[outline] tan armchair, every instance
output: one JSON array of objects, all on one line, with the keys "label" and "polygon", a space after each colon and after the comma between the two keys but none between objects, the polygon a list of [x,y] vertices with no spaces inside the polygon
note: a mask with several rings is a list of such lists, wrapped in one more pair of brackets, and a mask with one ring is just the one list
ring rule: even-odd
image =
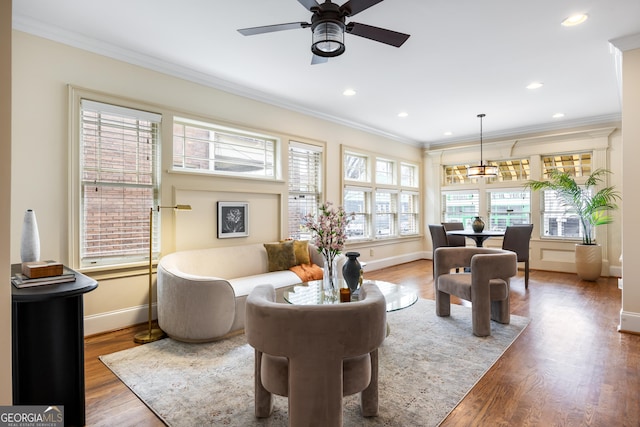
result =
[{"label": "tan armchair", "polygon": [[270,285],[260,285],[253,290],[246,301],[246,318],[245,331],[249,344],[255,348],[255,412],[257,417],[269,417],[273,408],[272,393],[283,396],[288,396],[289,426],[342,426],[343,414],[343,396],[361,392],[361,407],[363,416],[376,416],[378,412],[378,348],[386,337],[386,301],[380,290],[374,284],[364,284],[361,289],[361,300],[357,302],[327,305],[293,305],[275,302],[275,289]]},{"label": "tan armchair", "polygon": [[[491,320],[506,324],[510,323],[510,305],[509,301],[510,285],[510,278],[517,274],[517,258],[514,252],[498,249],[470,247],[441,247],[436,250],[434,258],[434,267],[435,273],[434,288],[436,303],[436,315],[441,316],[450,316],[450,295],[472,302],[472,317],[473,333],[477,336],[487,336],[491,334]],[[470,273],[452,273],[452,269],[470,267]]]}]

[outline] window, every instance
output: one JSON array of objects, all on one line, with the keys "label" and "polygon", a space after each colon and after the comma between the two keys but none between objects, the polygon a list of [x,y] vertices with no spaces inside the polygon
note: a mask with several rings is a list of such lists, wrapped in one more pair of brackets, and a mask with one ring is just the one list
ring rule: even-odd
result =
[{"label": "window", "polygon": [[[541,193],[541,228],[542,236],[571,239],[581,239],[583,234],[579,218],[577,214],[571,210],[567,209],[556,196],[556,192],[551,190],[546,190]],[[542,173],[544,178],[548,178],[549,171],[555,169],[575,177],[585,177],[591,174],[592,166],[592,153],[567,153],[569,154],[547,155],[541,157],[543,169]]]},{"label": "window", "polygon": [[214,124],[176,117],[173,126],[173,170],[252,177],[266,179],[276,179],[275,153],[278,142],[277,138],[252,133],[220,126]]},{"label": "window", "polygon": [[[343,206],[348,213],[355,212],[355,219],[347,226],[347,234],[350,239],[384,239],[415,235],[420,233],[419,220],[419,172],[418,165],[390,158],[346,150],[343,154],[344,170],[343,182],[344,186],[343,197]],[[375,173],[371,174],[369,165],[375,165]]]},{"label": "window", "polygon": [[302,229],[301,224],[302,219],[307,213],[316,214],[322,199],[321,186],[321,179],[323,148],[318,146],[291,141],[289,145],[289,169],[288,221],[288,234],[291,239],[311,239],[311,233]]},{"label": "window", "polygon": [[399,216],[400,228],[400,235],[408,235],[417,234],[419,231],[419,197],[417,192],[403,191],[400,194],[400,212]]},{"label": "window", "polygon": [[[529,159],[517,159],[485,162],[486,164],[498,167],[498,176],[489,178],[482,178],[488,182],[501,182],[526,180],[530,177]],[[478,182],[478,178],[471,178],[467,177],[467,169],[470,165],[467,164],[463,165],[450,165],[444,166],[444,185],[466,184]]]},{"label": "window", "polygon": [[344,201],[343,206],[347,214],[355,213],[355,218],[347,225],[346,232],[347,236],[352,239],[361,239],[370,235],[371,211],[370,205],[371,205],[370,199],[371,193],[368,189],[358,188],[351,188],[347,187],[344,192]]},{"label": "window", "polygon": [[582,230],[580,224],[580,220],[577,214],[572,211],[566,209],[557,196],[555,191],[551,190],[546,190],[542,192],[542,208],[541,212],[542,226],[542,235],[546,237],[557,237],[573,239],[578,239],[582,238]]},{"label": "window", "polygon": [[[149,246],[149,230],[148,226],[150,209],[157,204],[158,196],[159,132],[161,115],[83,99],[80,102],[80,191],[80,240],[79,245],[80,267],[120,264],[148,260]],[[159,244],[157,225],[154,229],[154,253],[158,252]]]},{"label": "window", "polygon": [[378,190],[375,194],[375,213],[374,232],[376,237],[390,237],[396,235],[397,208],[397,192],[386,190]]},{"label": "window", "polygon": [[544,179],[548,178],[548,172],[552,169],[556,169],[561,172],[565,172],[572,176],[578,177],[591,175],[591,153],[576,153],[574,154],[550,155],[542,156],[543,174]]},{"label": "window", "polygon": [[504,231],[507,226],[521,224],[530,224],[530,192],[519,189],[508,190],[507,188],[502,190],[492,190],[488,192],[489,220],[489,229]]},{"label": "window", "polygon": [[495,178],[470,179],[466,176],[467,170],[467,165],[447,165],[443,166],[446,190],[442,191],[442,222],[462,222],[466,228],[470,228],[475,216],[488,216],[487,229],[503,231],[507,225],[530,223],[530,193],[519,188],[515,189],[494,189],[499,183],[516,186],[523,185],[530,175],[530,162],[528,158],[522,158],[487,162],[498,168],[498,174]]},{"label": "window", "polygon": [[476,190],[461,190],[459,191],[444,191],[442,194],[443,222],[462,222],[466,228],[471,228],[474,217],[479,215],[479,192]]},{"label": "window", "polygon": [[509,160],[491,162],[498,167],[498,176],[491,180],[500,182],[525,180],[529,179],[530,174],[529,159],[515,159]]},{"label": "window", "polygon": [[418,176],[418,169],[416,165],[404,163],[401,163],[401,187],[417,188],[419,187]]},{"label": "window", "polygon": [[448,166],[444,166],[444,185],[449,185],[471,183],[475,180],[467,177],[467,169],[469,165],[450,165]]},{"label": "window", "polygon": [[395,164],[393,161],[382,159],[376,159],[376,184],[388,184],[392,185],[395,184]]},{"label": "window", "polygon": [[344,154],[344,166],[345,174],[344,176],[345,180],[363,182],[370,182],[369,170],[368,166],[369,162],[366,156],[349,153]]}]

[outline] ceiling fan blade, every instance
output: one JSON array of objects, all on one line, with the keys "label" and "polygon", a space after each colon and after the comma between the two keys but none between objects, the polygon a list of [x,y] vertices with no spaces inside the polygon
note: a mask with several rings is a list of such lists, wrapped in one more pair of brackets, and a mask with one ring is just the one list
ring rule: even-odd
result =
[{"label": "ceiling fan blade", "polygon": [[384,0],[349,0],[340,7],[340,11],[344,11],[348,14],[345,16],[353,16],[363,11],[376,4]]},{"label": "ceiling fan blade", "polygon": [[311,65],[315,65],[328,62],[328,58],[317,55],[314,54],[312,57]]},{"label": "ceiling fan blade", "polygon": [[288,23],[255,27],[240,29],[236,30],[246,36],[280,31],[293,29],[306,28],[311,26],[311,24],[304,22],[291,22],[293,23]]},{"label": "ceiling fan blade", "polygon": [[301,4],[307,9],[308,9],[310,12],[312,7],[319,7],[319,4],[315,1],[317,0],[298,0],[300,4]]},{"label": "ceiling fan blade", "polygon": [[346,31],[351,34],[366,38],[383,43],[397,47],[400,47],[410,36],[410,35],[390,30],[358,23],[350,22],[346,27]]}]

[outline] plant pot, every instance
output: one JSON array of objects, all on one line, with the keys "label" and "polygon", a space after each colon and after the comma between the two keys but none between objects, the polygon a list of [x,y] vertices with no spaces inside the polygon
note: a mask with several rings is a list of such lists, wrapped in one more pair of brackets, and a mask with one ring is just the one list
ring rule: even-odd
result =
[{"label": "plant pot", "polygon": [[575,247],[575,257],[576,273],[581,280],[592,281],[596,281],[601,276],[602,264],[602,249],[600,245],[593,245],[577,244]]}]

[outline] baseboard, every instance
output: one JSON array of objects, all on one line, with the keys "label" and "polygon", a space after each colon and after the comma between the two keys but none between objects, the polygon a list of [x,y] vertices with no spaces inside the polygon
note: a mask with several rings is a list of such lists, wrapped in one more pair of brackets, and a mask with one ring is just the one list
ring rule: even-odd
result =
[{"label": "baseboard", "polygon": [[[144,304],[143,306],[131,307],[119,310],[91,315],[84,317],[84,336],[88,336],[112,331],[128,327],[148,321],[148,307]],[[156,304],[152,304],[152,319],[157,319],[157,313]]]},{"label": "baseboard", "polygon": [[621,309],[620,316],[620,324],[617,329],[621,332],[626,332],[631,333],[640,334],[640,313],[626,312]]},{"label": "baseboard", "polygon": [[370,261],[366,261],[366,266],[364,269],[365,273],[371,271],[377,270],[401,264],[423,259],[427,258],[427,252],[421,251],[423,252],[416,252],[382,259],[378,259]]},{"label": "baseboard", "polygon": [[609,266],[609,276],[612,277],[622,277],[622,267],[620,266]]}]

